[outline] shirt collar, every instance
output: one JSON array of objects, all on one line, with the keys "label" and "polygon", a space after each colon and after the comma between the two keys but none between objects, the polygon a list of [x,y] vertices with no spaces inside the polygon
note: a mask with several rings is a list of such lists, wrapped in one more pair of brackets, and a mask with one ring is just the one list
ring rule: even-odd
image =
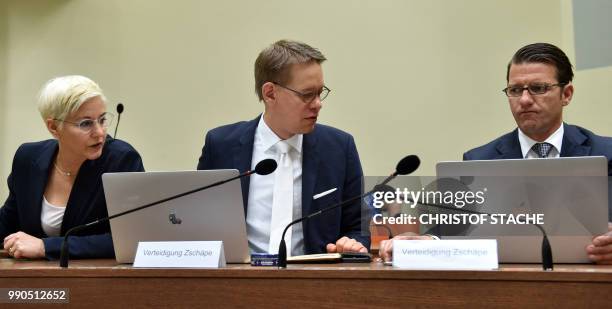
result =
[{"label": "shirt collar", "polygon": [[[257,128],[256,129],[256,133],[261,139],[261,144],[264,151],[268,150],[278,143],[282,139],[277,136],[267,124],[264,119],[264,114],[262,114]],[[285,140],[293,149],[299,153],[302,153],[303,134],[296,134],[291,137]]]},{"label": "shirt collar", "polygon": [[[529,137],[518,127],[518,137],[520,144],[522,152],[523,158],[527,157],[529,151],[530,151],[534,144],[539,143]],[[549,143],[554,146],[558,153],[562,152],[561,151],[562,143],[564,131],[564,124],[562,123],[558,129],[543,142]]]}]

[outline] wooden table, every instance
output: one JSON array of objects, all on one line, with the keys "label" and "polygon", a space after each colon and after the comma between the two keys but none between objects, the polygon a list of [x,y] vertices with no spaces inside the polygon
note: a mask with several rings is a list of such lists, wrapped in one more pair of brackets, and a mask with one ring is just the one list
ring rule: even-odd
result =
[{"label": "wooden table", "polygon": [[128,265],[119,265],[113,260],[72,260],[69,269],[59,269],[57,262],[39,261],[21,261],[5,258],[0,260],[0,288],[39,288],[50,287],[70,289],[70,305],[101,307],[145,307],[158,306],[206,308],[232,307],[341,308],[403,307],[420,305],[437,306],[441,305],[467,307],[482,306],[522,307],[526,306],[611,308],[612,304],[612,266],[580,265],[557,265],[553,272],[545,272],[537,265],[504,265],[497,271],[420,271],[394,269],[376,262],[364,264],[292,265],[283,270],[269,267],[252,267],[248,265],[231,265],[223,269],[136,269]]}]

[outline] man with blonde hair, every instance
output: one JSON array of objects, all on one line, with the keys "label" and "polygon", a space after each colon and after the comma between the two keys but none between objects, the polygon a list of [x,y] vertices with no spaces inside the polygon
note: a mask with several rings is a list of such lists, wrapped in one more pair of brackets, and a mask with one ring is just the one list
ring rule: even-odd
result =
[{"label": "man with blonde hair", "polygon": [[[326,59],[320,51],[302,42],[280,40],[262,51],[255,62],[255,91],[264,105],[264,113],[253,120],[219,127],[208,132],[197,169],[237,169],[241,172],[252,169],[260,160],[270,158],[277,160],[279,166],[275,172],[266,176],[255,175],[242,179],[242,186],[249,244],[251,251],[257,253],[277,253],[283,228],[292,220],[315,212],[334,203],[359,195],[362,189],[362,170],[355,144],[351,135],[337,129],[316,123],[323,101],[331,91],[324,83],[321,63]],[[367,252],[370,244],[367,228],[362,232],[361,204],[357,202],[294,225],[285,239],[292,255],[328,252]],[[314,195],[331,190],[331,194],[313,200]]]}]

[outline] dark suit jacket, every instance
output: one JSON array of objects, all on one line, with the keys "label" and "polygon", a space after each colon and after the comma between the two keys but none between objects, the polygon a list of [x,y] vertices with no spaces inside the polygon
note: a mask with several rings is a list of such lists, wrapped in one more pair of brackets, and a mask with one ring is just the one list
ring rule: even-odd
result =
[{"label": "dark suit jacket", "polygon": [[[567,124],[564,123],[564,133],[560,157],[567,157],[594,156],[605,156],[608,160],[608,175],[612,177],[612,138],[608,137],[599,136],[581,127]],[[518,129],[515,130],[498,138],[487,144],[476,148],[464,153],[463,160],[481,160],[504,159],[521,159],[523,158],[518,136]],[[612,221],[612,204],[609,204],[610,209],[609,220]]]},{"label": "dark suit jacket", "polygon": [[[338,202],[362,194],[363,175],[358,153],[352,136],[342,131],[328,126],[317,124],[312,132],[303,136],[302,197],[302,214],[307,215]],[[208,132],[197,169],[238,169],[241,173],[251,169],[254,138],[260,117],[247,122],[240,122],[216,128]],[[368,227],[366,225],[362,234],[361,203],[357,202],[313,218],[303,222],[305,254],[326,252],[326,244],[335,242],[343,236],[354,238],[368,248],[370,244]],[[246,216],[250,179],[246,177],[241,180],[244,207]],[[333,193],[314,201],[313,195],[334,188],[338,189]]]},{"label": "dark suit jacket", "polygon": [[[567,157],[594,156],[605,156],[608,160],[608,174],[612,177],[612,138],[599,136],[581,127],[567,124],[564,123],[564,133],[560,157]],[[523,158],[518,136],[518,129],[515,130],[498,138],[487,144],[468,151],[463,156],[463,160],[481,160],[504,159],[521,159]]]},{"label": "dark suit jacket", "polygon": [[[48,259],[58,259],[64,232],[75,226],[87,223],[108,216],[101,178],[102,174],[108,172],[121,172],[144,171],[140,155],[126,142],[107,137],[101,156],[95,160],[87,160],[81,166],[70,194],[64,215],[60,233],[61,237],[47,237],[41,226],[41,213],[43,196],[50,171],[53,167],[53,161],[58,149],[57,140],[48,140],[20,145],[13,160],[12,171],[8,178],[9,196],[0,211],[0,237],[4,237],[19,230],[42,239],[45,246],[45,254]],[[69,253],[72,258],[104,258],[115,257],[109,223],[104,223],[87,228],[69,237]]]}]

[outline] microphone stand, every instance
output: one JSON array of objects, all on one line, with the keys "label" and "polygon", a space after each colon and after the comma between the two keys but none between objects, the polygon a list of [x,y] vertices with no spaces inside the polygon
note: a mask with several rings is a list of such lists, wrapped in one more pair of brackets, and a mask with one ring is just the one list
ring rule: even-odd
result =
[{"label": "microphone stand", "polygon": [[114,138],[116,139],[117,137],[118,126],[120,122],[122,112],[124,111],[124,106],[122,103],[118,103],[116,110],[118,114],[118,119],[116,124],[115,131],[113,137]]},{"label": "microphone stand", "polygon": [[[543,238],[541,248],[542,264],[542,268],[546,271],[554,269],[552,250],[548,239],[547,234],[542,226],[538,224],[532,223],[542,232]],[[429,206],[432,207],[454,211],[475,214],[482,214],[488,216],[492,214],[466,209],[462,209],[439,204],[435,204],[418,202],[417,205]],[[412,200],[407,199],[409,202],[415,202]]]},{"label": "microphone stand", "polygon": [[286,233],[291,226],[295,224],[309,219],[343,206],[350,204],[367,196],[379,190],[379,188],[385,185],[400,174],[396,171],[385,179],[383,182],[377,185],[370,191],[366,193],[327,207],[303,217],[294,220],[287,225],[283,231],[280,242],[279,246],[278,255],[278,268],[287,268],[287,250],[286,246],[285,237]]},{"label": "microphone stand", "polygon": [[332,210],[346,205],[361,199],[377,191],[381,191],[381,188],[385,186],[389,182],[399,175],[407,175],[415,171],[420,166],[420,159],[415,155],[408,155],[400,160],[396,166],[395,171],[370,191],[362,195],[357,196],[320,210],[309,215],[295,220],[288,224],[283,231],[278,252],[278,268],[287,268],[287,252],[286,243],[284,239],[287,231],[293,225]]}]

